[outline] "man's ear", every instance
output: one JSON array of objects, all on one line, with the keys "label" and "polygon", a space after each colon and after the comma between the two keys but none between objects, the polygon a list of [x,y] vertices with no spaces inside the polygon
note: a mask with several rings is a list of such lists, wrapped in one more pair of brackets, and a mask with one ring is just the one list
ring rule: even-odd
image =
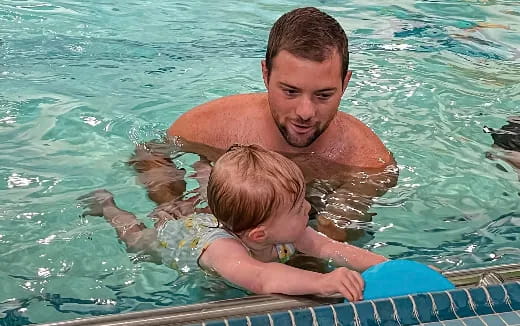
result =
[{"label": "man's ear", "polygon": [[343,87],[342,91],[344,92],[345,91],[350,80],[352,75],[352,71],[350,70],[348,70],[346,75],[343,81]]},{"label": "man's ear", "polygon": [[255,242],[262,242],[266,240],[267,235],[265,226],[260,225],[248,231],[247,234],[248,239]]},{"label": "man's ear", "polygon": [[261,60],[262,77],[263,77],[264,84],[266,88],[267,90],[268,88],[269,76],[269,72],[266,64],[266,60]]}]

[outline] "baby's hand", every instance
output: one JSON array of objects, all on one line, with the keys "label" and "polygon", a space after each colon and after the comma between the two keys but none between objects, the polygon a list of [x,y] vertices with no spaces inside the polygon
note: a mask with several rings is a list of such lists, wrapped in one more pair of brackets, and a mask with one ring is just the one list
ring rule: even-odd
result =
[{"label": "baby's hand", "polygon": [[85,210],[81,216],[88,216],[86,215],[95,216],[103,216],[103,208],[116,206],[112,194],[108,191],[103,189],[99,189],[77,198]]},{"label": "baby's hand", "polygon": [[340,293],[351,302],[361,300],[364,287],[364,282],[361,276],[358,272],[350,270],[344,267],[340,267],[329,273],[323,275],[320,286],[322,290],[322,295],[331,295],[336,293]]}]

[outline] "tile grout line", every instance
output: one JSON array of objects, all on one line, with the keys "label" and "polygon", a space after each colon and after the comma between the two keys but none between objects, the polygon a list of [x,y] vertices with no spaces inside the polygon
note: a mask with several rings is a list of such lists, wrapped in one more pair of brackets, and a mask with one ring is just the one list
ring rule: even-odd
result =
[{"label": "tile grout line", "polygon": [[274,326],[274,322],[270,313],[267,313],[268,318],[269,320],[269,324],[270,326]]},{"label": "tile grout line", "polygon": [[494,307],[493,302],[491,295],[488,290],[487,287],[482,287],[485,293],[486,297],[486,299],[490,307],[494,313],[506,326],[507,324],[502,318],[496,311]]},{"label": "tile grout line", "polygon": [[391,298],[390,297],[390,301],[392,305],[393,313],[393,317],[397,322],[400,325],[398,326],[402,326],[397,309],[397,308],[393,299]]},{"label": "tile grout line", "polygon": [[350,305],[352,306],[354,312],[354,316],[355,324],[357,326],[361,326],[361,321],[360,321],[358,312],[356,306],[352,303],[350,301]]},{"label": "tile grout line", "polygon": [[334,325],[334,326],[338,326],[338,320],[336,311],[333,305],[332,304],[328,305],[331,307],[333,313]]},{"label": "tile grout line", "polygon": [[412,312],[417,321],[421,324],[422,323],[420,319],[419,320],[419,316],[415,300],[413,298],[411,295],[408,295],[408,298],[411,300],[412,304]]},{"label": "tile grout line", "polygon": [[313,307],[309,307],[310,312],[311,310],[312,322],[312,326],[320,326],[320,323],[318,321],[318,317],[316,317],[316,312]]},{"label": "tile grout line", "polygon": [[312,321],[313,321],[312,326],[319,326],[319,324],[315,311],[313,307],[309,307],[310,313],[311,311]]},{"label": "tile grout line", "polygon": [[505,301],[507,305],[511,308],[511,311],[515,311],[514,310],[511,304],[511,300],[507,290],[503,284],[501,283],[500,285],[504,291],[505,298],[504,302]]},{"label": "tile grout line", "polygon": [[370,300],[372,306],[374,311],[374,318],[378,325],[381,325],[381,319],[376,306],[374,302],[375,301]]},{"label": "tile grout line", "polygon": [[432,301],[432,311],[434,315],[437,319],[437,321],[441,321],[438,310],[437,305],[433,296],[430,291],[428,294]]},{"label": "tile grout line", "polygon": [[461,319],[459,315],[457,314],[456,310],[456,306],[452,296],[451,297],[451,293],[447,291],[444,291],[448,296],[450,300],[450,307],[457,319]]},{"label": "tile grout line", "polygon": [[292,311],[290,310],[288,310],[288,314],[289,314],[291,320],[291,324],[292,326],[296,326],[296,323],[294,315]]},{"label": "tile grout line", "polygon": [[478,314],[476,311],[476,306],[471,295],[468,290],[469,289],[464,288],[463,290],[466,294],[467,295],[468,303],[471,309],[475,314],[475,315],[479,315]]},{"label": "tile grout line", "polygon": [[476,316],[484,325],[489,326],[481,317],[480,314],[478,314],[476,310],[476,306],[471,295],[471,294],[467,288],[462,289],[465,291],[468,297],[468,301],[473,311],[475,312]]}]

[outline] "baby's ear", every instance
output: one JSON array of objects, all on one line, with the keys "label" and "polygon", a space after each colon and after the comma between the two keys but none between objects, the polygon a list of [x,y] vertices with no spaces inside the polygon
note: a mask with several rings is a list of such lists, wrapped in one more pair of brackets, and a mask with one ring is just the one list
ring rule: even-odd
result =
[{"label": "baby's ear", "polygon": [[265,226],[261,225],[256,227],[255,227],[247,231],[247,236],[249,239],[250,240],[256,242],[261,242],[265,241],[266,237],[266,233]]}]

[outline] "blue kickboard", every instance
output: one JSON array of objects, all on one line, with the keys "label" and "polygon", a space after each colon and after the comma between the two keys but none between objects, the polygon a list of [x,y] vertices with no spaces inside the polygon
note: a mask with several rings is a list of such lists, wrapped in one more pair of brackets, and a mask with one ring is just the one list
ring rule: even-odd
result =
[{"label": "blue kickboard", "polygon": [[364,300],[368,300],[413,294],[449,290],[456,288],[449,280],[440,273],[421,263],[408,260],[391,260],[386,262],[373,266],[361,274],[365,282],[365,288],[363,294]]}]

